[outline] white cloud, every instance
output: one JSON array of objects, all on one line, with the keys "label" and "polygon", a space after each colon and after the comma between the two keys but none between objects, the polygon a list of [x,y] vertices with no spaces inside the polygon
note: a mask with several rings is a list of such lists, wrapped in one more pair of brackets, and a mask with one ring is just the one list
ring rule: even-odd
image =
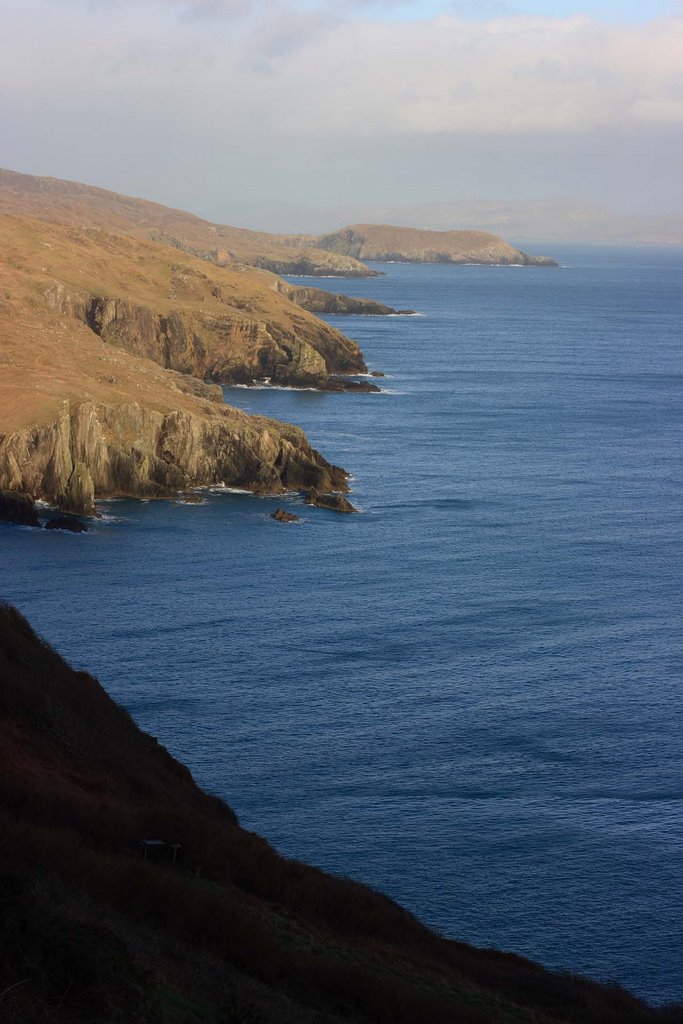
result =
[{"label": "white cloud", "polygon": [[[4,31],[0,39],[0,135],[5,147],[0,163],[13,164],[12,153],[42,152],[42,167],[57,146],[75,178],[87,145],[89,166],[98,158],[104,166],[176,167],[200,151],[204,168],[238,168],[252,161],[262,182],[268,169],[274,183],[282,176],[281,155],[306,151],[329,154],[314,172],[304,163],[295,170],[303,182],[309,173],[317,186],[322,168],[334,176],[335,146],[351,138],[377,153],[382,139],[427,152],[428,140],[461,139],[524,140],[532,162],[534,135],[547,150],[548,139],[572,136],[599,141],[609,132],[636,139],[655,129],[668,139],[683,121],[683,16],[632,25],[580,17],[560,18],[504,15],[475,21],[451,13],[413,21],[350,16],[349,5],[306,10],[289,0],[111,0],[0,0]],[[576,165],[576,181],[586,179],[585,167]],[[365,175],[361,164],[356,171],[360,190]],[[193,12],[223,17],[188,17]]]},{"label": "white cloud", "polygon": [[[204,100],[194,116],[218,117],[221,121],[281,129],[284,113],[293,134],[376,133],[489,133],[579,131],[652,122],[679,123],[683,120],[683,18],[664,19],[640,25],[601,23],[585,17],[559,18],[511,16],[476,22],[448,14],[421,21],[392,21],[357,19],[273,4],[247,22],[163,19],[158,8],[208,13],[243,14],[252,9],[252,0],[152,0],[132,6],[125,0],[98,10],[98,32],[90,32],[89,20],[67,0],[57,0],[65,16],[61,41],[47,18],[42,26],[34,20],[20,41],[5,35],[4,77],[50,102],[61,93],[83,92],[95,102],[103,90],[125,105],[143,88],[142,105],[186,112],[200,89]],[[29,44],[40,59],[33,67],[26,57]]]}]

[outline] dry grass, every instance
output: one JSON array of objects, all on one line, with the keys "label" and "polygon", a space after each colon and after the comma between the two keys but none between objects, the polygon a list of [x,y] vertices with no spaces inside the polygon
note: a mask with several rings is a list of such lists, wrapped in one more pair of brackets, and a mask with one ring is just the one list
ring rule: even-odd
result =
[{"label": "dry grass", "polygon": [[194,215],[145,200],[121,195],[91,186],[51,178],[30,176],[0,169],[0,212],[20,215],[87,228],[94,226],[109,232],[158,241],[184,250],[211,262],[227,265],[237,262],[282,265],[282,273],[304,255],[312,270],[324,274],[349,273],[353,276],[372,276],[363,265],[354,260],[311,247],[314,240],[311,236],[275,235],[210,223]]},{"label": "dry grass", "polygon": [[[268,272],[245,268],[216,268],[188,255],[154,243],[0,214],[0,432],[52,421],[61,400],[81,401],[88,398],[110,404],[133,400],[163,412],[178,408],[201,412],[204,406],[179,390],[175,379],[150,361],[104,343],[80,321],[62,316],[47,308],[45,294],[57,282],[77,294],[120,297],[162,316],[179,310],[191,321],[193,315],[226,323],[253,328],[257,338],[266,326],[272,334],[322,340],[331,346],[350,347],[344,336],[301,309],[277,291],[278,278]],[[239,336],[234,343],[237,351],[245,343]],[[219,344],[228,347],[223,330]]]}]

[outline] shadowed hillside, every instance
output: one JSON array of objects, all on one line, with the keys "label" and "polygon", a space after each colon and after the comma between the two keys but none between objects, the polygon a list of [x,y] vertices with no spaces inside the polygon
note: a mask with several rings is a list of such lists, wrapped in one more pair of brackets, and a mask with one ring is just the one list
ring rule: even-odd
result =
[{"label": "shadowed hillside", "polygon": [[[522,958],[440,939],[393,902],[367,888],[280,857],[262,838],[241,829],[229,807],[196,787],[189,772],[112,701],[88,673],[74,671],[34,633],[24,618],[8,605],[0,608],[0,1019],[25,1024],[104,1024],[146,1022],[170,1024],[373,1021],[397,1024],[501,1022],[615,1024],[683,1021],[681,1012],[653,1010],[624,991],[548,971]],[[152,838],[183,845],[174,865],[171,846],[151,846],[145,860],[140,842]]]}]

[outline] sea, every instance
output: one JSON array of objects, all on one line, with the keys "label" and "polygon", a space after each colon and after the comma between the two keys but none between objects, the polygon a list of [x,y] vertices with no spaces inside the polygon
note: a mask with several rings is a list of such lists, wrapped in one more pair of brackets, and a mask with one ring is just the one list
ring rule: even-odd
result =
[{"label": "sea", "polygon": [[[78,668],[87,669],[210,790],[232,805],[244,826],[265,836],[283,854],[367,883],[396,899],[442,934],[482,946],[515,951],[550,966],[622,984],[656,1003],[683,999],[683,528],[683,249],[545,247],[560,268],[379,264],[384,277],[317,284],[416,311],[418,316],[328,318],[362,344],[370,368],[384,371],[381,395],[226,387],[225,400],[246,410],[300,424],[321,453],[351,471],[355,517],[306,506],[296,494],[270,499],[219,489],[203,492],[203,503],[108,501],[85,537],[0,526],[0,594],[27,613],[35,627]],[[276,523],[270,515],[279,505],[302,517],[297,524]]]}]

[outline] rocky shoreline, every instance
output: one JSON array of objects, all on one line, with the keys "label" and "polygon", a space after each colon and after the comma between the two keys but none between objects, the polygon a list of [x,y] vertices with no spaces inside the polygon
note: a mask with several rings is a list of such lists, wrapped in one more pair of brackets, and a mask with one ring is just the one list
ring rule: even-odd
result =
[{"label": "rocky shoreline", "polygon": [[46,501],[63,511],[93,516],[97,497],[171,498],[197,487],[223,485],[243,488],[259,495],[278,495],[290,490],[316,494],[314,502],[331,508],[329,494],[348,492],[348,472],[331,464],[310,445],[301,429],[261,417],[250,417],[229,407],[206,404],[202,415],[180,410],[162,413],[131,402],[116,406],[90,402],[76,403],[63,402],[56,421],[0,436],[0,490]]}]

